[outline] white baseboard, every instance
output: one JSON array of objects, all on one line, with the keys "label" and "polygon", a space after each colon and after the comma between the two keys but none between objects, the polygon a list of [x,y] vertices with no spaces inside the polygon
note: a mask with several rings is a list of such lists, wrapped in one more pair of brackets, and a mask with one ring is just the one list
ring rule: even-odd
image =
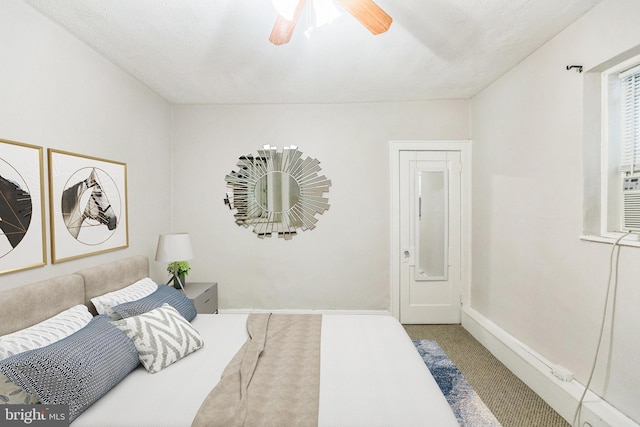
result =
[{"label": "white baseboard", "polygon": [[[584,386],[574,379],[570,381],[563,381],[555,377],[552,373],[553,364],[479,313],[471,308],[464,308],[462,316],[462,326],[521,380],[535,392],[568,422],[573,423],[574,414],[580,397],[584,390]],[[588,392],[584,401],[577,427],[640,427],[640,425],[592,392]]]},{"label": "white baseboard", "polygon": [[245,308],[247,309],[223,309],[219,310],[219,314],[240,314],[263,313],[290,314],[337,314],[360,315],[391,315],[390,311],[386,310],[323,310],[301,309],[282,309],[274,310]]}]

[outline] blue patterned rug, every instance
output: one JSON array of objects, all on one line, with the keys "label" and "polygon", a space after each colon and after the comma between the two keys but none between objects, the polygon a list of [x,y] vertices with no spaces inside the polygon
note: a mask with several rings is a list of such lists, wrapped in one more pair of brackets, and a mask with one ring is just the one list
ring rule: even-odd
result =
[{"label": "blue patterned rug", "polygon": [[412,340],[415,346],[426,365],[432,374],[451,407],[461,427],[497,427],[501,425],[479,397],[458,369],[435,341],[431,340]]}]

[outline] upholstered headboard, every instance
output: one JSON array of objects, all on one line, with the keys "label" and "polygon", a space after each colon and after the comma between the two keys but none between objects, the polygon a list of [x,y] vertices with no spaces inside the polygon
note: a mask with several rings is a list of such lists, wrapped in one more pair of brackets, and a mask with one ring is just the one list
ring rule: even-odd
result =
[{"label": "upholstered headboard", "polygon": [[84,302],[92,313],[96,314],[95,308],[91,302],[90,299],[103,294],[117,290],[134,283],[139,280],[149,276],[149,259],[145,256],[139,255],[112,262],[76,272],[83,278],[84,284]]},{"label": "upholstered headboard", "polygon": [[81,276],[73,274],[56,277],[43,281],[0,292],[0,336],[34,325],[55,315],[66,309],[85,302],[83,280]]},{"label": "upholstered headboard", "polygon": [[86,304],[92,313],[96,314],[91,298],[125,287],[141,279],[149,276],[149,261],[147,257],[140,255],[86,269],[73,274],[61,276],[0,292],[0,336],[34,325],[78,304]]}]

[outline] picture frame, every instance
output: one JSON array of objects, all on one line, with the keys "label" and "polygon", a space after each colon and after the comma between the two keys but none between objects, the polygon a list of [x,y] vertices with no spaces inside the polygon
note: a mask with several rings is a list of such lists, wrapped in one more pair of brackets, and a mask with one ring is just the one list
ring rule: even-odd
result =
[{"label": "picture frame", "polygon": [[0,139],[0,275],[46,265],[47,260],[46,247],[46,237],[44,211],[44,192],[43,147],[4,139]]},{"label": "picture frame", "polygon": [[48,152],[49,174],[49,191],[52,264],[58,263],[88,256],[128,248],[127,173],[127,167],[125,163],[53,149],[49,148]]}]

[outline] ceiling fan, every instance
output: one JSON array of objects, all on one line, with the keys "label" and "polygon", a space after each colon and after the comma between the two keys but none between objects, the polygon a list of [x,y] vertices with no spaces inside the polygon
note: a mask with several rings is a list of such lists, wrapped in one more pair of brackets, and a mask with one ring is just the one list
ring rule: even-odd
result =
[{"label": "ceiling fan", "polygon": [[[386,32],[389,28],[392,22],[392,18],[387,13],[371,0],[337,0],[337,2],[371,32],[375,35]],[[291,15],[291,20],[279,13],[269,38],[269,41],[276,45],[281,45],[289,42],[301,13],[305,6],[306,0],[299,0],[295,9]]]}]

